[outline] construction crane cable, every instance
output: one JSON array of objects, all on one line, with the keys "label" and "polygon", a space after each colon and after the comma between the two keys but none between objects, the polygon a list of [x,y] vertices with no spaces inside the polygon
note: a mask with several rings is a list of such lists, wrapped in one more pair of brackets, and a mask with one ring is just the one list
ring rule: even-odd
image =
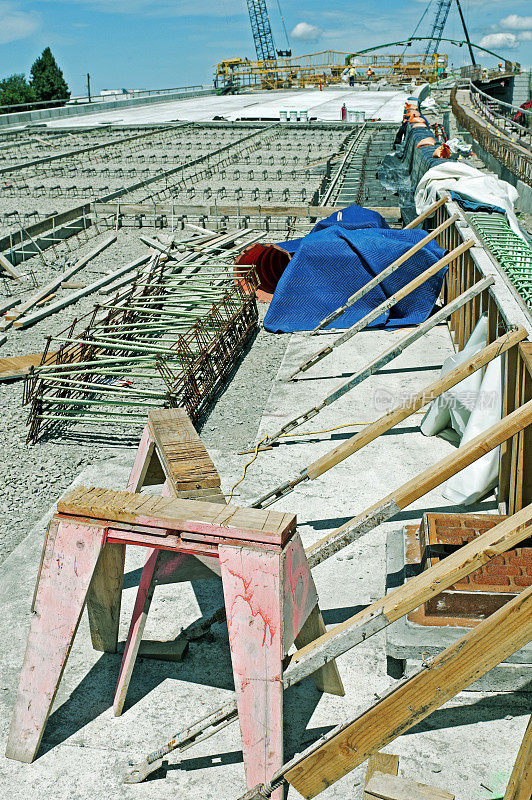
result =
[{"label": "construction crane cable", "polygon": [[[429,10],[432,4],[432,0],[429,1],[426,7],[413,32],[410,36],[415,36],[422,22]],[[401,55],[404,56],[406,51],[409,46],[410,40],[408,40],[405,46]]]},{"label": "construction crane cable", "polygon": [[285,21],[281,8],[280,4],[280,0],[277,0],[277,4],[285,36],[288,50],[291,50],[291,46],[286,27],[285,22]]}]

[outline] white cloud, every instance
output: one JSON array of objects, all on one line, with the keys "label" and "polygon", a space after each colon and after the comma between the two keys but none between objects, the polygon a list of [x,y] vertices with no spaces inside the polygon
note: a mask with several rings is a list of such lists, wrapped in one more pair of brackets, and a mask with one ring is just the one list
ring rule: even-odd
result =
[{"label": "white cloud", "polygon": [[532,16],[520,16],[516,14],[511,14],[500,21],[500,26],[510,30],[523,30],[527,31],[532,29]]},{"label": "white cloud", "polygon": [[530,30],[525,30],[518,34],[518,39],[521,41],[532,41],[532,31]]},{"label": "white cloud", "polygon": [[21,10],[18,4],[13,2],[0,2],[0,44],[5,44],[14,41],[26,38],[39,29],[41,21],[38,14],[32,11],[25,11]]},{"label": "white cloud", "polygon": [[317,26],[304,22],[299,22],[293,29],[290,34],[293,38],[305,41],[316,41],[322,34],[322,30]]},{"label": "white cloud", "polygon": [[503,32],[499,33],[494,33],[483,36],[480,42],[480,46],[489,49],[493,48],[514,49],[518,47],[517,37],[513,33],[507,32]]}]

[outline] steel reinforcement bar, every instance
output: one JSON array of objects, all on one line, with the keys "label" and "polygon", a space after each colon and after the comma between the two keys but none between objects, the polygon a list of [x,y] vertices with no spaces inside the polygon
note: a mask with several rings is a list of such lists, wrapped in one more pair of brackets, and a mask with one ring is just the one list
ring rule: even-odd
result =
[{"label": "steel reinforcement bar", "polygon": [[458,123],[471,133],[476,142],[487,152],[494,156],[502,165],[506,167],[520,180],[532,186],[532,160],[529,154],[523,152],[507,138],[490,130],[487,126],[480,123],[471,116],[467,112],[457,101],[457,91],[454,87],[450,96],[452,111]]},{"label": "steel reinforcement bar", "polygon": [[[193,420],[197,419],[235,366],[257,324],[258,316],[255,294],[257,279],[252,270],[235,285],[231,267],[218,255],[193,252],[177,261],[155,254],[146,268],[140,271],[132,284],[103,306],[96,306],[92,312],[49,339],[40,365],[28,375],[25,382],[23,403],[30,405],[28,442],[35,442],[45,431],[58,431],[73,423],[120,426],[143,426],[148,407],[185,407]],[[249,231],[244,242],[227,250],[228,254],[249,244]]]}]

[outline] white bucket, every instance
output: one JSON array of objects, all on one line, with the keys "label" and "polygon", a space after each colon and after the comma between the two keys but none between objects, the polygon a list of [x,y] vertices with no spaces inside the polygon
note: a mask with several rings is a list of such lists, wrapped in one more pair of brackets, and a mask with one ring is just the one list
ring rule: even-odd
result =
[{"label": "white bucket", "polygon": [[298,114],[297,110],[290,110],[289,114],[289,118],[290,122],[297,122],[298,120]]},{"label": "white bucket", "polygon": [[347,119],[349,122],[353,122],[357,121],[357,117],[358,113],[357,111],[349,110],[347,112]]},{"label": "white bucket", "polygon": [[286,111],[280,110],[279,114],[280,120],[281,123],[286,122],[287,122],[287,120],[288,112]]},{"label": "white bucket", "polygon": [[300,122],[308,122],[308,112],[307,110],[304,110],[300,111]]}]

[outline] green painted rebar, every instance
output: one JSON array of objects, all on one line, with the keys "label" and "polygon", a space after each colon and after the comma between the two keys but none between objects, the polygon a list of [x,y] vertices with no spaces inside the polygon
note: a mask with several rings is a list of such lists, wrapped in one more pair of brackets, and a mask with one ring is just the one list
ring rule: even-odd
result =
[{"label": "green painted rebar", "polygon": [[515,234],[508,224],[505,217],[499,214],[477,213],[468,215],[478,233],[497,259],[528,306],[532,307],[532,249],[528,243]]}]

